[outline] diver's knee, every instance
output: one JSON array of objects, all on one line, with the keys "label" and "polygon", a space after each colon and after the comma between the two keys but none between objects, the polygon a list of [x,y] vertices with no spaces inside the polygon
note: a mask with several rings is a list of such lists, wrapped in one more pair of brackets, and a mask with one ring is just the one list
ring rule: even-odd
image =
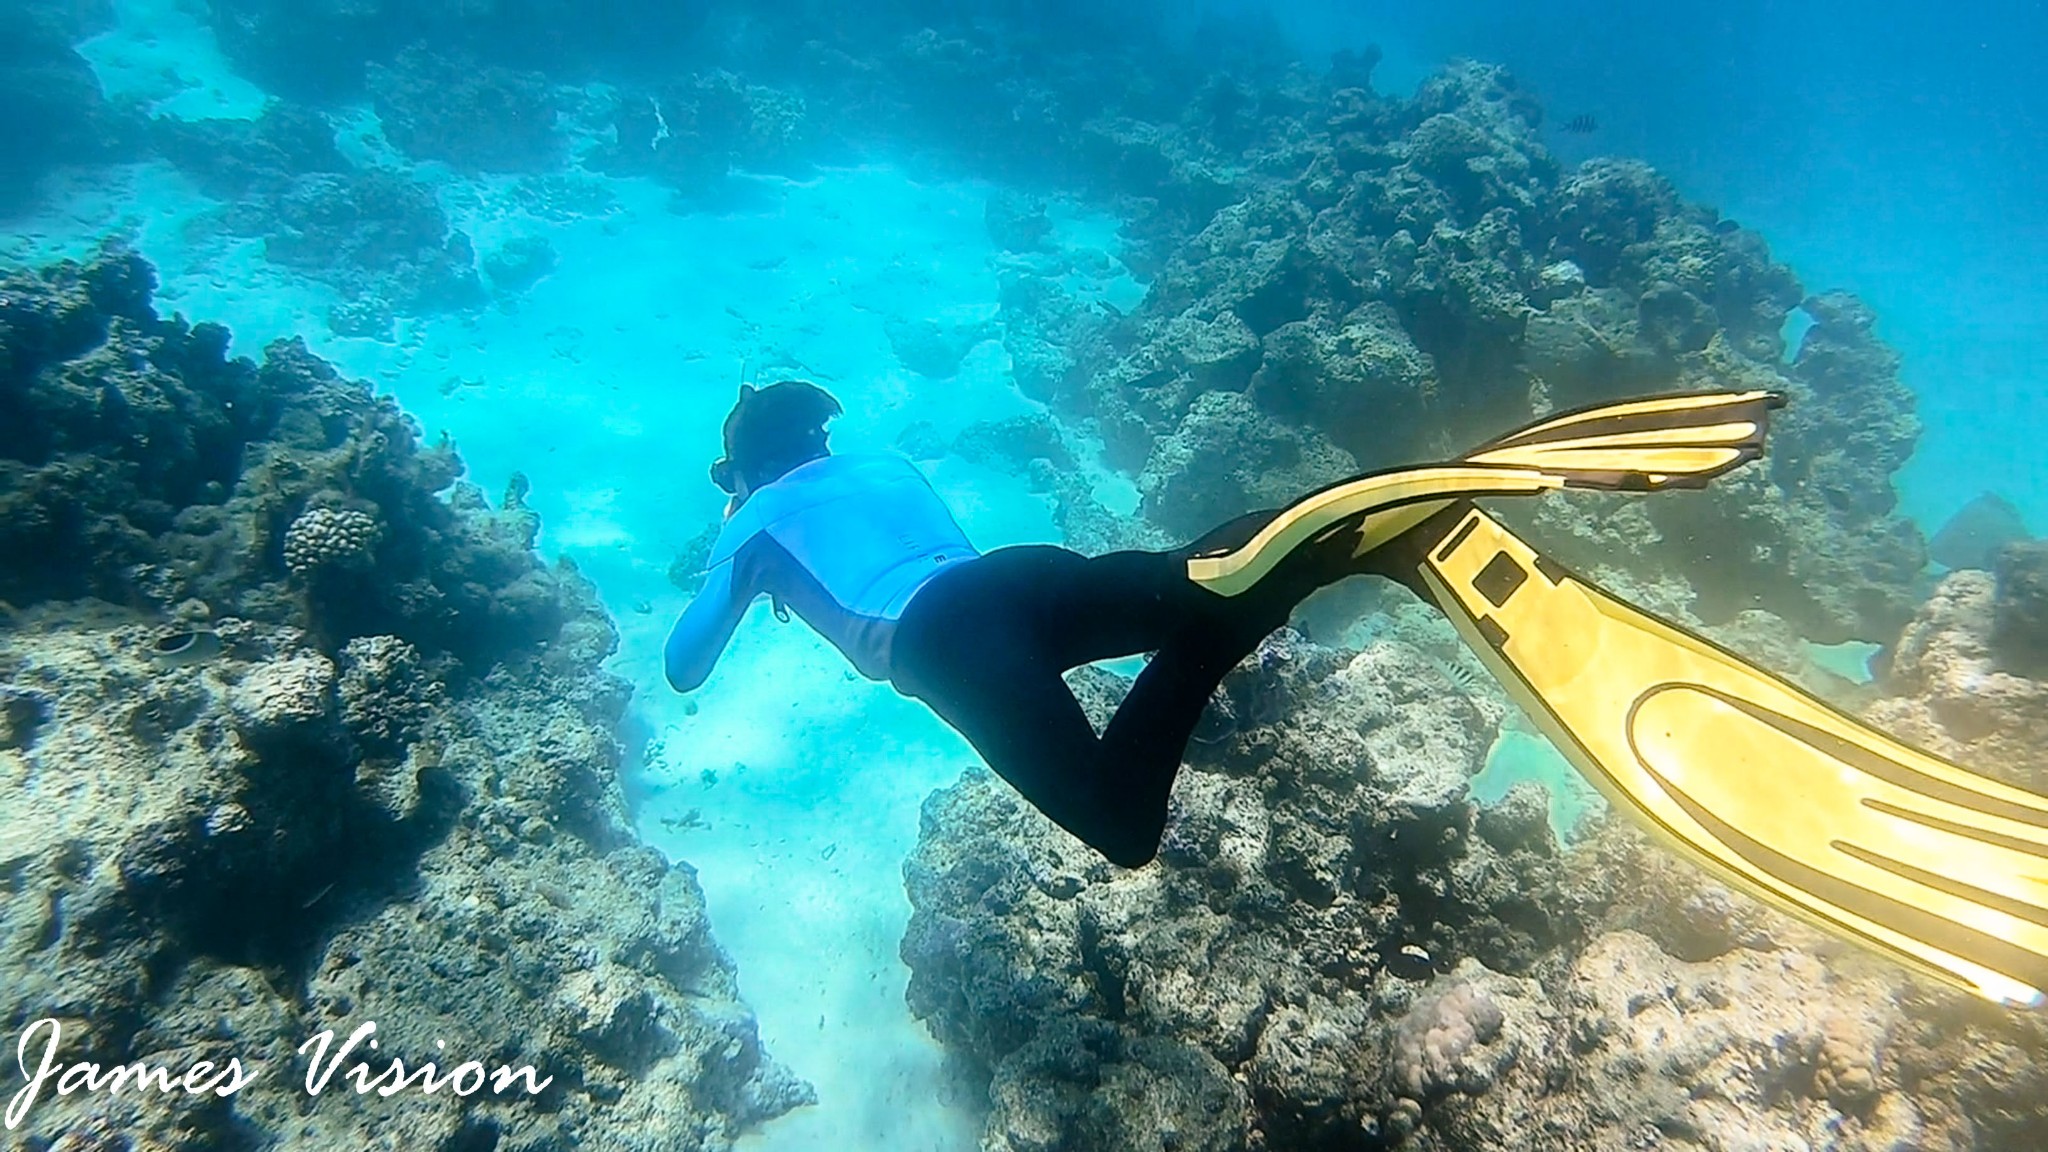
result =
[{"label": "diver's knee", "polygon": [[1092,846],[1110,862],[1122,868],[1133,870],[1141,868],[1152,862],[1158,854],[1161,836],[1157,831],[1150,835],[1121,836]]}]

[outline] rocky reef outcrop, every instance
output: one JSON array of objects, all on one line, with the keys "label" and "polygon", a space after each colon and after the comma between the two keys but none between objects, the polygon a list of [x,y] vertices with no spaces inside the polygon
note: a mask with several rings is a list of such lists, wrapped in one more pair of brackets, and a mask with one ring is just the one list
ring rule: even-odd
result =
[{"label": "rocky reef outcrop", "polygon": [[29,204],[41,177],[63,166],[96,164],[132,155],[140,148],[144,120],[136,111],[109,103],[89,63],[72,48],[77,41],[111,24],[111,9],[95,3],[60,0],[23,0],[0,9],[0,124],[6,124],[6,147],[0,150],[0,215]]},{"label": "rocky reef outcrop", "polygon": [[391,169],[358,168],[299,177],[269,201],[230,215],[230,227],[263,238],[265,259],[336,287],[343,299],[329,319],[337,334],[378,336],[388,332],[394,315],[431,313],[478,305],[486,298],[468,235],[453,229],[432,187]]},{"label": "rocky reef outcrop", "polygon": [[336,145],[334,124],[319,110],[283,101],[271,101],[257,118],[188,120],[168,117],[151,120],[152,141],[158,152],[209,195],[229,203],[279,196],[297,177],[348,172],[352,166]]},{"label": "rocky reef outcrop", "polygon": [[811,149],[813,128],[805,99],[795,91],[746,82],[731,72],[716,70],[645,88],[623,90],[610,105],[611,140],[596,151],[590,160],[599,170],[615,175],[656,177],[675,189],[687,204],[715,203],[727,190],[726,179],[736,170],[797,175],[807,171],[817,157]]},{"label": "rocky reef outcrop", "polygon": [[2011,558],[1997,575],[1965,569],[1946,576],[1886,657],[1886,682],[1894,691],[1876,706],[1876,715],[1906,738],[1937,753],[1994,772],[2023,787],[2048,791],[2048,689],[2033,628],[2042,591],[2029,577],[2033,544],[2008,551]]},{"label": "rocky reef outcrop", "polygon": [[[588,584],[569,564],[545,565],[531,552],[535,522],[514,491],[496,509],[465,485],[452,446],[425,447],[405,416],[292,343],[274,344],[261,364],[225,357],[226,330],[154,315],[148,264],[115,249],[90,262],[11,276],[0,287],[0,556],[0,876],[0,1018],[13,1030],[46,1018],[61,1022],[63,1063],[185,1065],[237,1057],[265,1073],[231,1097],[49,1092],[19,1129],[32,1147],[87,1147],[99,1132],[153,1148],[727,1148],[744,1128],[806,1102],[810,1091],[764,1053],[690,869],[636,842],[624,812],[617,731],[631,688],[599,667],[618,639]],[[356,1065],[379,1076],[393,1060],[534,1067],[541,1093],[364,1095],[340,1083]],[[336,1046],[371,1021],[379,1044],[342,1060],[335,1087],[310,1096],[301,1043],[330,1030]]]},{"label": "rocky reef outcrop", "polygon": [[[1283,631],[1235,671],[1189,755],[1158,862],[1138,871],[1115,870],[1039,817],[979,768],[928,801],[919,847],[904,871],[915,913],[901,949],[913,972],[908,1000],[938,1038],[990,1076],[989,1149],[1080,1147],[1108,1132],[1135,1148],[1429,1150],[1821,1147],[1959,1152],[2031,1146],[2048,1134],[2048,1114],[2032,1096],[2048,1069],[2048,1027],[1910,975],[1756,905],[1610,819],[1595,819],[1568,845],[1555,840],[1540,789],[1524,783],[1490,805],[1474,802],[1468,785],[1503,715],[1502,706],[1446,663],[1442,636],[1404,620],[1354,652],[1325,648]],[[1910,633],[1878,720],[1902,727],[1932,703]],[[1094,671],[1075,676],[1085,704],[1100,715],[1122,687]],[[1916,628],[1953,637],[1952,616],[1932,608]]]},{"label": "rocky reef outcrop", "polygon": [[451,444],[422,445],[416,425],[393,402],[341,377],[296,340],[272,344],[261,364],[226,356],[229,333],[221,326],[157,318],[151,302],[154,272],[139,256],[115,248],[89,263],[9,276],[0,290],[0,334],[7,343],[0,397],[12,415],[0,433],[0,529],[10,562],[0,574],[0,598],[22,608],[43,600],[87,597],[162,610],[193,599],[217,615],[300,626],[337,640],[386,633],[466,661],[481,673],[510,648],[553,637],[570,614],[563,589],[531,555],[535,522],[516,495],[493,510],[473,487],[456,484],[461,469]]},{"label": "rocky reef outcrop", "polygon": [[[488,300],[476,253],[467,234],[453,227],[434,186],[393,168],[359,165],[341,153],[330,117],[308,106],[275,99],[254,120],[153,120],[150,137],[159,153],[223,206],[196,225],[230,237],[260,239],[265,260],[332,287],[340,298],[328,313],[335,334],[389,339],[397,316],[430,314],[479,306]],[[401,99],[412,117],[398,137],[409,150],[465,168],[516,169],[538,163],[527,153],[552,148],[552,111],[544,128],[529,128],[539,112],[504,111],[512,125],[491,130],[460,122],[461,110],[422,89],[434,82],[406,72]],[[513,276],[495,281],[503,292],[522,288],[538,278]],[[523,132],[539,132],[544,140],[510,139]]]},{"label": "rocky reef outcrop", "polygon": [[367,83],[386,139],[413,159],[441,161],[462,172],[544,171],[552,167],[565,153],[565,140],[556,125],[558,100],[549,81],[543,74],[481,63],[465,55],[443,55],[423,44],[415,44],[399,54],[389,65],[370,64]]},{"label": "rocky reef outcrop", "polygon": [[[1552,501],[1517,514],[1569,565],[1613,567],[1640,581],[1689,584],[1691,610],[1711,624],[1762,608],[1819,643],[1894,635],[1910,614],[1926,544],[1897,509],[1892,482],[1919,434],[1911,399],[1865,305],[1841,293],[1809,296],[1754,232],[1685,202],[1665,179],[1642,163],[1598,159],[1566,171],[1539,142],[1540,108],[1502,68],[1465,62],[1443,71],[1405,102],[1326,80],[1268,85],[1230,162],[1201,162],[1225,181],[1217,208],[1147,199],[1130,224],[1159,262],[1143,303],[1126,317],[1084,307],[1057,286],[1066,269],[1015,265],[1006,271],[1002,317],[1021,385],[1106,443],[1111,461],[1143,476],[1146,490],[1203,495],[1147,505],[1147,514],[1179,535],[1275,499],[1229,475],[1247,441],[1304,440],[1335,474],[1445,457],[1544,413],[1631,395],[1706,388],[1765,388],[1788,394],[1765,466],[1746,470],[1708,492],[1650,499]],[[1184,121],[1159,128],[1187,141],[1222,147],[1214,129]],[[1790,356],[1781,332],[1796,308],[1810,323]],[[1639,530],[1617,551],[1610,524],[1633,517]],[[1118,185],[1136,197],[1157,174]]]}]

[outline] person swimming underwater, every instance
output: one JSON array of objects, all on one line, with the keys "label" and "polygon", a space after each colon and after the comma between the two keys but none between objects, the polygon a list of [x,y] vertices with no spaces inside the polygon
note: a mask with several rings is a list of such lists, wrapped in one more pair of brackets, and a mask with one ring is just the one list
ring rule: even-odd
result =
[{"label": "person swimming underwater", "polygon": [[[1580,490],[1645,493],[1701,488],[1761,457],[1770,414],[1787,399],[1767,390],[1681,392],[1615,400],[1548,414],[1453,459],[1361,474],[1304,494],[1284,508],[1241,516],[1181,550],[1087,555],[1040,544],[976,552],[918,469],[898,455],[830,455],[824,426],[841,407],[813,384],[788,382],[740,392],[712,478],[733,495],[702,592],[684,612],[667,647],[667,675],[679,691],[701,686],[750,602],[763,591],[791,605],[868,675],[930,705],[1034,806],[1114,863],[1138,868],[1156,856],[1184,747],[1219,681],[1314,589],[1357,572],[1391,577],[1441,612],[1519,708],[1619,811],[1712,875],[1806,922],[1996,1002],[2033,1008],[2048,1004],[2048,907],[2038,873],[2048,854],[2048,798],[1910,746],[1686,628],[1628,604],[1520,538],[1474,502]],[[1099,738],[1060,674],[1084,662],[1154,652]]]},{"label": "person swimming underwater", "polygon": [[[706,561],[706,582],[678,619],[665,648],[665,673],[675,691],[688,693],[703,685],[753,600],[768,593],[781,620],[792,611],[842,652],[858,672],[925,704],[969,741],[990,767],[1047,817],[1115,864],[1137,869],[1156,856],[1186,744],[1223,676],[1286,621],[1294,605],[1314,590],[1357,571],[1348,541],[1297,548],[1250,593],[1225,597],[1189,579],[1188,556],[1247,539],[1278,513],[1269,509],[1232,520],[1184,548],[1162,552],[1129,550],[1089,556],[1055,545],[1029,544],[978,551],[915,464],[892,452],[832,454],[825,425],[844,409],[814,383],[790,380],[759,388],[746,384],[723,424],[724,455],[711,468],[711,480],[731,495],[722,529]],[[1061,674],[1089,662],[1153,653],[1100,737]]]}]

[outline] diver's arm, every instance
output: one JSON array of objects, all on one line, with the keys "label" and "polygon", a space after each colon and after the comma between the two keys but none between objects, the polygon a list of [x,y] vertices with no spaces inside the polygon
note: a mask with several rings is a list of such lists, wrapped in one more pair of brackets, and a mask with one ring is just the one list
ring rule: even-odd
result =
[{"label": "diver's arm", "polygon": [[665,648],[665,673],[674,691],[688,693],[702,685],[729,642],[753,597],[734,588],[734,574],[738,560],[730,559],[708,571],[705,585],[688,605],[672,631]]}]

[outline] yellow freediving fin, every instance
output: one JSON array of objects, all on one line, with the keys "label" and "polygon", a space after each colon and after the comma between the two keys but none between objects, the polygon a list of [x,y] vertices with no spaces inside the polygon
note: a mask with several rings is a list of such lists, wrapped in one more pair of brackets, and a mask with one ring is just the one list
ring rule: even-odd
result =
[{"label": "yellow freediving fin", "polygon": [[1445,613],[1471,648],[1571,762],[1618,807],[1719,877],[1785,911],[1997,1002],[2038,1007],[2048,986],[2048,797],[1994,781],[1895,740],[1685,629],[1625,604],[1540,554],[1470,502],[1470,498],[1578,488],[1645,491],[1700,486],[1761,455],[1770,410],[1783,400],[1767,391],[1656,396],[1553,416],[1482,446],[1457,462],[1365,475],[1315,492],[1285,509],[1247,542],[1188,558],[1189,578],[1225,595],[1246,591],[1295,547],[1351,530],[1360,566],[1404,582]]},{"label": "yellow freediving fin", "polygon": [[1700,487],[1761,454],[1770,409],[1783,405],[1782,396],[1765,391],[1681,393],[1602,405],[1552,416],[1474,450],[1458,462],[1403,468],[1367,474],[1324,487],[1291,503],[1244,544],[1195,555],[1186,562],[1189,578],[1216,593],[1233,596],[1247,590],[1297,547],[1349,529],[1358,533],[1353,555],[1360,556],[1430,518],[1453,500],[1484,495],[1529,495],[1568,487],[1632,491]]},{"label": "yellow freediving fin", "polygon": [[1722,878],[1788,912],[1995,1001],[2034,1008],[2048,990],[2048,797],[1998,782],[1899,742],[1696,635],[1622,602],[1543,556],[1477,507],[1458,501],[1375,554],[1373,563],[1444,611],[1474,652],[1567,758],[1621,810]]}]

